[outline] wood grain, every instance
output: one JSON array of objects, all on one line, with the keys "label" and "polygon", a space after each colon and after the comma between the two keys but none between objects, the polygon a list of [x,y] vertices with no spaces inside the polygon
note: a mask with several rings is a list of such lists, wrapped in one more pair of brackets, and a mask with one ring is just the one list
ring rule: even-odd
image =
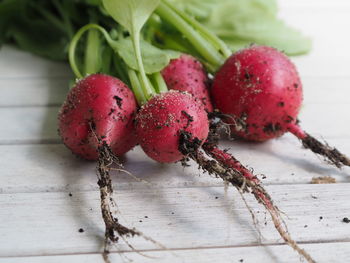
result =
[{"label": "wood grain", "polygon": [[[77,159],[61,144],[56,131],[56,117],[59,106],[64,99],[73,76],[67,64],[43,59],[5,45],[0,51],[0,124],[0,263],[10,263],[103,262],[100,254],[104,231],[99,206],[99,196],[96,185],[95,164]],[[116,199],[121,213],[120,218],[123,223],[137,228],[170,248],[173,252],[165,251],[139,238],[130,240],[136,247],[152,258],[147,258],[131,251],[122,243],[114,248],[110,258],[112,262],[217,262],[289,262],[300,262],[297,254],[283,244],[261,206],[248,195],[247,200],[258,216],[264,246],[260,245],[257,232],[252,223],[251,217],[236,190],[230,188],[226,193],[221,181],[198,171],[195,165],[185,169],[178,164],[162,165],[147,159],[138,147],[124,158],[125,168],[150,183],[138,182],[123,173],[115,174],[113,178]],[[263,181],[276,203],[288,216],[286,220],[292,235],[318,262],[348,262],[350,254],[350,226],[342,221],[344,217],[350,218],[349,189],[350,169],[346,168],[340,171],[329,166],[313,154],[302,149],[298,141],[289,134],[279,139],[261,144],[233,141],[222,141],[222,147],[228,147],[245,164],[255,169],[255,173],[267,175]],[[350,4],[349,0],[279,0],[281,18],[313,39],[313,49],[309,56],[293,57],[303,81],[305,98],[300,118],[302,126],[308,131],[319,138],[324,138],[344,152],[350,153],[350,119],[349,115],[350,95],[350,54],[349,50]],[[310,185],[311,178],[317,176],[332,176],[339,183],[326,185]]]},{"label": "wood grain", "polygon": [[[194,188],[173,188],[161,189],[153,188],[133,191],[132,189],[116,191],[116,198],[121,215],[119,215],[121,222],[134,227],[171,249],[202,248],[225,246],[250,246],[259,244],[258,234],[252,224],[251,217],[236,190],[230,188],[226,195],[223,187],[199,187]],[[70,196],[66,193],[31,193],[1,194],[0,227],[0,256],[26,256],[100,252],[104,231],[99,206],[99,194],[96,190],[87,192],[77,192]],[[349,216],[350,206],[349,202],[339,202],[349,199],[349,184],[334,184],[332,185],[295,185],[269,186],[268,190],[282,211],[290,217],[286,219],[291,234],[299,242],[312,242],[349,241],[350,229],[347,224],[342,222],[343,217]],[[262,243],[267,244],[280,244],[281,240],[267,216],[265,225],[265,211],[249,196],[245,196],[260,222],[258,226],[262,234]],[[137,237],[129,241],[140,250],[160,249]],[[128,249],[122,242],[115,248],[123,251]],[[80,227],[84,229],[84,233],[79,232]]]},{"label": "wood grain", "polygon": [[[259,246],[237,247],[231,247],[199,249],[192,249],[165,251],[151,251],[142,252],[145,256],[133,252],[121,253],[112,253],[108,256],[112,262],[128,262],[128,260],[135,262],[154,263],[152,262],[163,263],[173,262],[176,263],[191,263],[195,262],[208,263],[216,262],[225,263],[235,263],[246,262],[251,263],[255,262],[264,263],[300,263],[300,259],[288,246],[282,245],[276,245],[274,246]],[[317,262],[322,263],[347,262],[350,255],[350,243],[344,242],[336,242],[334,243],[308,244],[302,244],[301,246],[312,254]],[[32,257],[24,257],[0,258],[0,263],[19,263],[24,261],[27,263],[74,263],[78,262],[91,263],[105,263],[102,258],[101,254],[95,254],[63,255]]]}]

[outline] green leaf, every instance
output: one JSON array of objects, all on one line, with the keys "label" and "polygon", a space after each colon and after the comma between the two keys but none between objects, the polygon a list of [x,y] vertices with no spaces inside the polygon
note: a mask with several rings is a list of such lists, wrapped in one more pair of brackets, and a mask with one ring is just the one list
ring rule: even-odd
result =
[{"label": "green leaf", "polygon": [[[145,41],[141,40],[140,44],[142,56],[143,66],[144,64],[145,73],[150,74],[155,73],[160,71],[169,64],[170,60],[177,58],[182,54],[172,50],[166,50],[160,49],[152,45]],[[134,54],[134,51],[132,45],[132,41],[129,37],[125,39],[122,39],[118,41],[113,42],[113,47],[119,55],[129,67],[135,70],[138,70],[138,65],[137,60]]]},{"label": "green leaf", "polygon": [[218,6],[212,11],[210,16],[204,23],[208,28],[212,30],[234,50],[244,47],[248,43],[254,43],[264,45],[268,45],[284,51],[289,55],[296,55],[305,53],[310,51],[311,47],[311,40],[303,35],[298,31],[286,25],[284,22],[277,18],[277,10],[275,0],[237,0],[235,1],[227,1]]},{"label": "green leaf", "polygon": [[130,32],[139,32],[144,24],[159,4],[160,0],[103,0],[103,5],[106,10],[117,22],[123,26]]},{"label": "green leaf", "polygon": [[66,55],[68,40],[65,35],[59,32],[53,31],[51,25],[43,21],[37,22],[26,21],[18,22],[10,27],[7,32],[10,38],[22,49],[41,56],[56,60],[62,60],[66,59]]},{"label": "green leaf", "polygon": [[154,95],[154,89],[150,86],[150,82],[147,77],[145,71],[142,59],[140,44],[140,33],[141,29],[151,15],[159,4],[161,0],[103,0],[103,5],[106,10],[117,22],[123,26],[129,31],[132,41],[132,45],[134,49],[134,55],[136,59],[140,78],[140,83],[142,88],[143,94],[147,101],[149,99]]},{"label": "green leaf", "polygon": [[252,43],[272,46],[287,53],[289,55],[294,55],[306,53],[311,50],[311,40],[303,35],[298,31],[286,25],[284,22],[277,18],[278,9],[276,0],[171,0],[179,7],[188,13],[192,15],[209,29],[214,32],[234,51],[242,48]]},{"label": "green leaf", "polygon": [[234,50],[242,48],[248,44],[253,43],[275,47],[289,55],[297,55],[306,53],[310,51],[312,44],[310,39],[304,36],[298,31],[289,27],[279,20],[267,20],[258,22],[246,24],[233,32],[232,30],[222,30],[217,34]]}]

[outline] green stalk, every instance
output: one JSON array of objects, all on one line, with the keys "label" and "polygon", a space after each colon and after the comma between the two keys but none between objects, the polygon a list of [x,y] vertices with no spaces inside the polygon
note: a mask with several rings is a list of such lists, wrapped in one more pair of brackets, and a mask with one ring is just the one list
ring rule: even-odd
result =
[{"label": "green stalk", "polygon": [[[152,86],[144,70],[142,61],[141,54],[140,46],[136,44],[134,47],[137,58],[140,68],[140,72],[136,72],[120,62],[121,63],[115,63],[115,68],[119,76],[123,79],[130,80],[131,87],[140,106],[149,100],[156,92]],[[77,44],[84,33],[89,30],[94,29],[100,31],[104,37],[111,48],[113,48],[115,42],[104,28],[98,25],[94,24],[88,24],[80,29],[74,36],[70,44],[69,49],[69,61],[72,69],[77,78],[82,78],[83,76],[80,71],[77,65],[75,58],[75,52]],[[133,42],[138,41],[139,44],[139,37],[136,37]],[[118,56],[115,53],[114,56]],[[164,90],[164,87],[161,88]]]},{"label": "green stalk", "polygon": [[142,87],[138,77],[135,71],[129,68],[128,70],[128,74],[132,88],[132,90],[135,96],[137,101],[140,106],[146,103],[147,101],[146,97],[144,95]]},{"label": "green stalk", "polygon": [[123,82],[129,86],[130,84],[130,83],[127,70],[126,71],[126,66],[122,60],[118,55],[114,53],[115,54],[113,57],[113,65],[114,67],[118,78],[123,81]]},{"label": "green stalk", "polygon": [[186,13],[182,11],[178,8],[172,3],[167,0],[163,0],[163,1],[180,16],[187,22],[191,25],[200,33],[216,48],[220,51],[225,58],[226,59],[232,55],[232,52],[228,46],[219,38],[213,33],[192,17],[190,16]]},{"label": "green stalk", "polygon": [[151,79],[154,84],[157,88],[157,93],[167,92],[168,90],[167,86],[160,72],[158,72],[151,75]]},{"label": "green stalk", "polygon": [[141,55],[140,42],[140,36],[138,32],[133,32],[132,35],[134,51],[136,56],[137,61],[140,74],[141,86],[146,100],[150,99],[154,94],[154,92],[149,84],[149,80],[147,78],[144,68]]},{"label": "green stalk", "polygon": [[97,30],[89,30],[87,38],[87,40],[85,52],[85,60],[84,64],[85,70],[85,74],[90,74],[97,73],[101,68],[101,61],[99,33]]},{"label": "green stalk", "polygon": [[76,63],[75,57],[75,53],[76,47],[80,39],[85,32],[91,29],[96,29],[100,31],[110,46],[113,42],[113,41],[106,30],[98,25],[94,24],[88,24],[81,28],[73,37],[69,46],[68,56],[70,64],[71,67],[73,71],[77,78],[82,78],[83,76],[78,67]]},{"label": "green stalk", "polygon": [[219,68],[224,62],[225,58],[201,35],[189,24],[179,15],[164,3],[162,1],[157,8],[156,13],[163,19],[167,21],[181,32],[192,44],[205,59],[216,68]]},{"label": "green stalk", "polygon": [[110,47],[106,45],[107,46],[103,46],[101,54],[101,61],[102,59],[103,63],[101,63],[101,72],[111,75],[113,75],[113,73],[111,69],[112,61],[113,56],[114,52]]}]

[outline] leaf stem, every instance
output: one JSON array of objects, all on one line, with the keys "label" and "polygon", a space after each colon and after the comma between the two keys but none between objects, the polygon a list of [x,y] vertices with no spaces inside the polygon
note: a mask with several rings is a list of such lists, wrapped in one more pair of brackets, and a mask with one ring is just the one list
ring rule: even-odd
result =
[{"label": "leaf stem", "polygon": [[226,59],[232,55],[232,52],[228,46],[219,38],[213,33],[192,17],[178,8],[172,3],[167,0],[163,0],[163,1],[180,16],[187,22],[191,25],[209,41],[216,48],[220,51],[225,58]]},{"label": "leaf stem", "polygon": [[141,84],[137,75],[135,71],[129,68],[128,70],[128,74],[132,88],[132,90],[135,96],[137,101],[140,106],[147,102],[146,96],[145,98],[141,85]]},{"label": "leaf stem", "polygon": [[142,60],[140,45],[140,33],[136,31],[135,33],[135,30],[132,34],[133,44],[134,50],[136,57],[141,80],[141,87],[145,96],[146,100],[150,99],[154,94],[154,92],[150,86],[149,81],[147,78],[144,68]]},{"label": "leaf stem", "polygon": [[85,52],[85,61],[84,65],[85,69],[85,74],[89,74],[96,73],[101,69],[101,50],[100,45],[99,34],[97,30],[90,30],[87,36],[87,40]]},{"label": "leaf stem", "polygon": [[157,88],[157,93],[167,92],[168,90],[167,86],[160,72],[158,72],[151,75],[151,78],[153,82]]},{"label": "leaf stem", "polygon": [[162,1],[157,8],[156,13],[163,19],[167,21],[172,25],[178,29],[195,47],[202,56],[211,64],[216,68],[219,68],[224,62],[224,57],[201,35],[189,24],[178,14]]},{"label": "leaf stem", "polygon": [[108,33],[104,28],[98,25],[94,24],[89,24],[84,26],[79,30],[76,33],[73,37],[69,46],[68,56],[70,64],[71,67],[73,71],[77,78],[82,78],[83,76],[78,67],[75,59],[76,47],[80,39],[84,33],[88,30],[92,29],[96,29],[100,31],[102,33],[109,45],[113,42]]}]

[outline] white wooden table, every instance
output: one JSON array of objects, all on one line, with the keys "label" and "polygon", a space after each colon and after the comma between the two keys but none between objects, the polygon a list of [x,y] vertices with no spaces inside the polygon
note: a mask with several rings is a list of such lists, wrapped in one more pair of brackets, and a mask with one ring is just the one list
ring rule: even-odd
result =
[{"label": "white wooden table", "polygon": [[[0,263],[23,262],[29,263],[48,262],[104,262],[101,255],[104,232],[104,227],[99,208],[99,195],[93,163],[88,163],[77,159],[61,144],[56,131],[56,117],[59,106],[66,94],[71,73],[67,65],[51,62],[5,46],[0,52]],[[183,169],[180,165],[161,165],[145,158],[138,147],[125,157],[126,169],[150,183],[137,182],[123,173],[113,177],[116,198],[121,212],[120,218],[127,226],[133,226],[166,246],[172,251],[165,251],[139,238],[129,240],[137,249],[151,258],[133,252],[122,242],[113,248],[110,257],[113,262],[230,262],[300,262],[298,255],[285,245],[274,229],[263,207],[247,196],[250,205],[258,216],[262,237],[261,242],[250,216],[237,191],[230,188],[226,194],[221,181],[199,172],[196,167]],[[255,172],[267,176],[264,182],[276,203],[287,216],[286,220],[291,234],[318,262],[350,262],[350,225],[341,221],[345,217],[350,218],[350,168],[338,170],[323,163],[322,159],[303,149],[298,141],[289,134],[279,139],[261,144],[238,142],[223,143],[245,164],[255,168]],[[346,0],[280,0],[281,17],[314,38],[313,52],[309,56],[294,58],[304,82],[305,100],[301,115],[302,126],[310,133],[324,139],[350,155],[350,48],[350,2]],[[336,184],[310,184],[311,179],[318,176],[331,176],[337,180]]]}]

